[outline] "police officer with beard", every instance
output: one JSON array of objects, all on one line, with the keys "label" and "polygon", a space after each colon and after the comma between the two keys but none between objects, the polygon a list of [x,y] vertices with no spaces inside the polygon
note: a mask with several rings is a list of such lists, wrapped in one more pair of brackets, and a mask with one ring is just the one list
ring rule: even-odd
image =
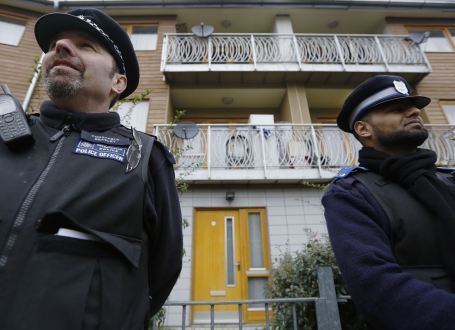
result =
[{"label": "police officer with beard", "polygon": [[330,238],[337,261],[348,290],[360,313],[362,329],[439,329],[455,329],[455,297],[454,293],[455,265],[455,188],[453,172],[435,167],[437,156],[433,150],[417,148],[429,137],[420,115],[421,109],[430,103],[430,99],[424,96],[411,96],[409,84],[399,76],[376,76],[359,85],[346,100],[337,119],[338,128],[353,134],[361,143],[363,147],[359,152],[359,167],[342,168],[322,198]]},{"label": "police officer with beard", "polygon": [[139,65],[131,42],[124,29],[110,17],[97,9],[77,9],[64,13],[54,13],[42,16],[36,23],[35,34],[38,43],[45,54],[42,65],[45,90],[51,100],[42,103],[39,116],[31,116],[28,122],[36,143],[20,150],[12,150],[0,144],[0,201],[0,330],[36,329],[147,329],[149,317],[157,312],[166,300],[180,273],[182,264],[182,233],[180,205],[174,179],[173,158],[168,149],[153,137],[121,126],[118,113],[107,111],[115,102],[133,93],[139,83]]}]

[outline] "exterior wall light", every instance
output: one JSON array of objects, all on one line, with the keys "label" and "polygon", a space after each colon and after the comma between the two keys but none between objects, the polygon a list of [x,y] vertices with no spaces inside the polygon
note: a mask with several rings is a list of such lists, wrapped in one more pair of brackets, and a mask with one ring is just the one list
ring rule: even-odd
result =
[{"label": "exterior wall light", "polygon": [[221,24],[224,28],[228,28],[231,24],[231,21],[227,20],[223,20],[221,23]]},{"label": "exterior wall light", "polygon": [[223,97],[222,100],[223,103],[227,104],[231,104],[233,102],[233,98],[231,97]]},{"label": "exterior wall light", "polygon": [[226,192],[226,199],[228,202],[232,202],[235,198],[235,192],[233,191],[230,191]]},{"label": "exterior wall light", "polygon": [[332,22],[328,24],[328,27],[331,29],[338,27],[339,23],[338,21],[332,21]]}]

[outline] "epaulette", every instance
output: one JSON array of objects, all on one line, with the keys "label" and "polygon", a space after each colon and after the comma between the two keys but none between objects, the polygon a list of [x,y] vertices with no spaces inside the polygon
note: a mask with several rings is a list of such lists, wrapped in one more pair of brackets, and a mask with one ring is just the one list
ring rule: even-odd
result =
[{"label": "epaulette", "polygon": [[164,155],[168,161],[172,164],[176,164],[176,161],[170,149],[164,144],[157,139],[157,137],[156,137],[152,135],[154,137],[155,137],[155,145],[159,147],[163,152]]},{"label": "epaulette", "polygon": [[361,171],[371,171],[367,168],[358,166],[347,166],[349,167],[344,167],[340,169],[336,176],[333,177],[333,179],[336,179],[348,177],[352,172]]}]

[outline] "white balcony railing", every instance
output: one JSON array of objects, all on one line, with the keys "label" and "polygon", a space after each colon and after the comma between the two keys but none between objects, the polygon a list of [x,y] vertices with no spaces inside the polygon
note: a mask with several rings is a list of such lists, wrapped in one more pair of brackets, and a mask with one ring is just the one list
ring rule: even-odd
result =
[{"label": "white balcony railing", "polygon": [[[422,72],[430,72],[431,68],[422,50],[405,36],[387,35],[343,35],[309,34],[213,34],[206,38],[201,38],[191,34],[165,34],[161,67],[162,71],[252,71],[256,70],[275,71],[285,70],[296,71],[338,71],[361,72],[365,71]],[[193,64],[193,66],[181,66],[181,64]]]},{"label": "white balcony railing", "polygon": [[[246,124],[239,124],[231,126],[217,124],[215,125],[199,125],[200,131],[194,138],[185,140],[175,137],[172,129],[167,126],[155,126],[155,133],[161,141],[170,147],[177,156],[177,172],[190,169],[187,180],[293,180],[330,179],[342,166],[351,166],[357,164],[358,151],[361,147],[360,143],[350,134],[344,133],[334,125],[280,125],[254,126]],[[455,127],[446,125],[427,125],[429,137],[422,147],[432,149],[438,153],[438,165],[446,166],[455,164],[455,142],[451,139],[455,137]]]}]

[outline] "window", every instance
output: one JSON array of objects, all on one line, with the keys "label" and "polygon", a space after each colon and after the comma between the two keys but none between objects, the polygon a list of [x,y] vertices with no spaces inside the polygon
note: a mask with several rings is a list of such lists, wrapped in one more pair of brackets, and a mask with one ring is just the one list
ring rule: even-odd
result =
[{"label": "window", "polygon": [[150,102],[146,101],[137,103],[135,107],[131,111],[132,102],[120,102],[117,111],[119,115],[121,120],[121,124],[129,128],[132,127],[131,126],[135,128],[139,131],[146,132],[149,103]]},{"label": "window", "polygon": [[409,29],[408,32],[411,33],[423,33],[427,31],[429,32],[429,36],[426,42],[424,42],[419,45],[423,51],[428,52],[451,52],[455,51],[455,29],[441,28],[432,28],[424,29],[418,28],[420,29]]},{"label": "window", "polygon": [[139,26],[129,25],[124,27],[126,31],[130,36],[131,41],[135,50],[156,50],[157,44],[157,36],[158,26]]},{"label": "window", "polygon": [[455,125],[455,101],[451,101],[453,102],[447,102],[441,103],[443,109],[445,113],[449,124],[454,125]]},{"label": "window", "polygon": [[0,43],[14,46],[18,46],[26,27],[25,26],[26,22],[24,21],[4,16],[0,16]]},{"label": "window", "polygon": [[[253,300],[262,299],[266,298],[265,286],[269,280],[269,269],[267,249],[267,238],[264,210],[262,209],[244,209],[241,214],[244,221],[243,227],[242,229],[245,234],[244,248],[247,259],[245,264],[246,268],[248,295],[248,299]],[[264,310],[264,304],[248,304],[248,311]]]},{"label": "window", "polygon": [[226,273],[227,271],[226,278],[226,286],[236,286],[236,281],[235,274],[236,276],[235,262],[236,264],[235,257],[235,251],[234,218],[232,217],[225,217],[226,235]]}]

